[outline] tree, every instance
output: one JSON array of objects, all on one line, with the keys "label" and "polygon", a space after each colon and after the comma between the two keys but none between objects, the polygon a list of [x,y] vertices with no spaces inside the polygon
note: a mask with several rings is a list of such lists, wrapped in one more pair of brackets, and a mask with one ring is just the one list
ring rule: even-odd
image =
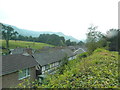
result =
[{"label": "tree", "polygon": [[71,42],[69,38],[67,41],[66,39],[66,45],[69,46],[71,45]]},{"label": "tree", "polygon": [[84,42],[82,41],[80,41],[76,44],[82,46],[84,45]]},{"label": "tree", "polygon": [[45,43],[57,46],[64,46],[65,44],[65,38],[63,37],[61,37],[55,34],[40,34],[38,38],[37,37],[37,41],[44,43]]},{"label": "tree", "polygon": [[[105,41],[104,35],[100,31],[96,31],[96,29],[99,28],[97,26],[90,26],[88,29],[90,31],[87,33],[86,45],[89,53],[92,53],[96,48],[99,48],[104,46],[106,46],[106,43],[104,43]],[[104,45],[105,44],[105,45]]]},{"label": "tree", "polygon": [[120,29],[109,29],[111,30],[107,31],[107,33],[106,37],[108,42],[110,42],[109,45],[109,50],[114,51],[119,51],[120,49],[120,43],[119,45],[120,41]]},{"label": "tree", "polygon": [[9,49],[9,40],[14,36],[18,34],[15,30],[14,32],[14,30],[11,26],[7,26],[3,24],[1,24],[2,26],[2,35],[3,37],[6,41],[6,48]]},{"label": "tree", "polygon": [[62,36],[60,37],[61,41],[60,39],[62,46],[65,46],[65,38]]}]

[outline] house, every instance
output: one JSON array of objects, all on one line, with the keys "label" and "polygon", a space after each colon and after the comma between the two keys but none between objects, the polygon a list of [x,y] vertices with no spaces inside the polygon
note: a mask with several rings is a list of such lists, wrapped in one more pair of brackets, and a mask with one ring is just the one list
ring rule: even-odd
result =
[{"label": "house", "polygon": [[76,49],[74,46],[69,46],[67,47],[73,51]]},{"label": "house", "polygon": [[39,71],[38,75],[48,73],[50,74],[53,73],[54,70],[60,65],[60,61],[65,57],[65,53],[61,52],[63,51],[57,50],[48,50],[46,51],[42,51],[41,53],[37,53],[33,54],[33,56],[35,59],[39,64],[40,65],[36,67],[38,68],[35,68]]},{"label": "house", "polygon": [[34,50],[30,48],[22,48],[18,47],[14,49],[10,49],[11,53],[9,53],[13,55],[16,54],[20,54],[27,53],[31,55],[34,53]]},{"label": "house", "polygon": [[87,51],[83,50],[85,49],[80,48],[76,50],[75,49],[74,54],[76,54],[77,55]]},{"label": "house", "polygon": [[36,70],[35,66],[39,65],[38,64],[34,58],[32,56],[23,54],[24,55],[20,54],[22,55],[18,54],[14,54],[16,55],[12,55],[2,56],[2,74],[0,75],[0,79],[2,76],[2,87],[4,88],[15,87],[15,86],[23,81],[23,79],[30,78],[30,80],[32,80],[36,79]]},{"label": "house", "polygon": [[86,52],[87,51],[82,48],[78,48],[78,49],[74,51],[75,56],[76,55]]},{"label": "house", "polygon": [[71,58],[73,55],[73,53],[70,49],[66,48],[62,48],[59,47],[55,48],[51,48],[47,50],[42,50],[42,51],[38,53],[34,53],[33,56],[35,59],[39,64],[40,65],[36,66],[37,72],[37,77],[40,81],[45,77],[46,73],[50,74],[54,74],[58,69],[57,68],[61,65],[61,61],[66,57]]},{"label": "house", "polygon": [[64,52],[67,56],[69,61],[75,59],[76,57],[74,52],[73,54],[73,51],[67,47],[65,47],[61,49],[63,53]]},{"label": "house", "polygon": [[24,48],[16,48],[14,49],[10,49],[11,53],[9,54],[22,54],[24,52]]},{"label": "house", "polygon": [[77,56],[78,55],[87,51],[87,49],[85,47],[81,46],[77,46],[79,45],[75,46],[69,46],[64,48],[63,50],[66,54],[67,52],[68,58],[68,60],[72,60],[76,58]]},{"label": "house", "polygon": [[47,72],[49,74],[55,74],[58,69],[58,68],[61,64],[62,60],[64,60],[67,56],[68,60],[72,60],[76,58],[76,55],[83,52],[79,52],[81,49],[74,50],[74,53],[70,48],[66,47],[54,47],[50,48],[46,48],[39,50],[35,52],[33,52],[33,50],[29,48],[17,48],[13,50],[12,51],[11,55],[9,55],[3,56],[2,61],[2,74],[0,75],[0,79],[2,76],[2,83],[3,88],[14,87],[18,84],[22,82],[24,80],[22,79],[30,78],[31,80],[38,79],[39,79],[41,83],[41,80],[46,76]]}]

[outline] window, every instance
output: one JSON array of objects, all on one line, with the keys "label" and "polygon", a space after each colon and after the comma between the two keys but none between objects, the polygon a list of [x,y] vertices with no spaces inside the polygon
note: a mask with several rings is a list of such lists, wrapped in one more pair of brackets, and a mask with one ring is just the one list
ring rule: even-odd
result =
[{"label": "window", "polygon": [[57,62],[57,67],[59,64],[59,62]]},{"label": "window", "polygon": [[70,57],[69,59],[68,57],[68,60],[72,60],[73,58],[74,57]]},{"label": "window", "polygon": [[28,68],[26,69],[20,70],[19,73],[19,80],[23,79],[29,76],[30,76],[30,69]]},{"label": "window", "polygon": [[55,66],[58,66],[60,64],[57,62],[55,62]]},{"label": "window", "polygon": [[50,68],[52,68],[52,64],[50,64]]},{"label": "window", "polygon": [[53,63],[52,66],[53,68],[55,65],[55,63]]},{"label": "window", "polygon": [[45,66],[43,66],[42,69],[43,72],[45,70]]},{"label": "window", "polygon": [[54,67],[54,63],[52,63],[51,65],[50,63],[50,68]]}]

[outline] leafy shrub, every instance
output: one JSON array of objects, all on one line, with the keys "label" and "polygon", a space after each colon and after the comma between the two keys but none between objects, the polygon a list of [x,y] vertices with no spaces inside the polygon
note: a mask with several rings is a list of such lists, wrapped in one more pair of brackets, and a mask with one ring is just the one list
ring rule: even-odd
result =
[{"label": "leafy shrub", "polygon": [[78,57],[80,58],[84,58],[88,56],[88,52],[83,52],[85,53],[81,53]]},{"label": "leafy shrub", "polygon": [[35,81],[32,80],[31,82],[30,78],[26,78],[28,79],[23,79],[21,83],[20,83],[15,87],[9,87],[12,88],[36,88],[40,87],[39,84],[38,80],[33,80]]},{"label": "leafy shrub", "polygon": [[102,48],[97,48],[97,49],[93,51],[93,53],[97,53],[104,52],[108,52],[106,49]]},{"label": "leafy shrub", "polygon": [[10,50],[6,49],[2,49],[2,54],[4,55],[8,55],[10,52]]},{"label": "leafy shrub", "polygon": [[65,68],[65,65],[69,64],[68,63],[68,57],[66,57],[68,56],[64,57],[63,61],[62,59],[61,62],[60,67],[58,67],[59,71],[58,69],[59,74],[62,74]]}]

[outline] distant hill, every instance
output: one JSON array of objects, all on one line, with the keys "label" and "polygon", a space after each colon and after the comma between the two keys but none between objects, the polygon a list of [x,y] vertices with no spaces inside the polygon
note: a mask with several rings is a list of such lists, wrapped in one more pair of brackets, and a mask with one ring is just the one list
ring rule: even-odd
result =
[{"label": "distant hill", "polygon": [[[15,26],[11,25],[14,29],[16,31],[20,34],[24,36],[28,36],[37,37],[41,34],[55,34],[61,36],[63,36],[66,40],[71,39],[69,40],[73,41],[79,42],[79,40],[71,36],[64,35],[62,32],[57,32],[43,31],[35,31],[23,29],[19,28]],[[6,25],[8,25],[7,23]]]}]

